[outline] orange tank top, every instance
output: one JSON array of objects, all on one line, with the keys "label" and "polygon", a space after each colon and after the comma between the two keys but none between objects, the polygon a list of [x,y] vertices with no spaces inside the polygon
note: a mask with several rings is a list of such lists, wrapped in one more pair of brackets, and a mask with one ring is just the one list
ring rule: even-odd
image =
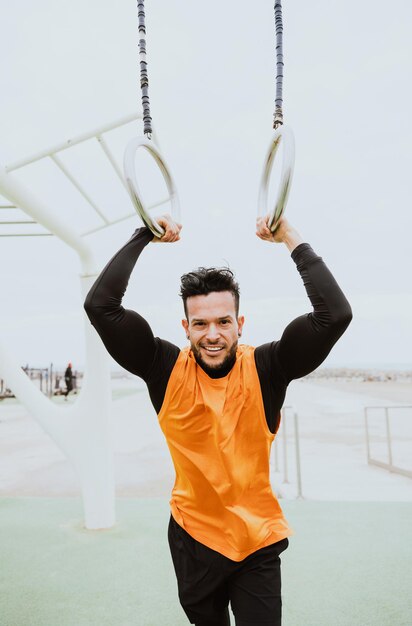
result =
[{"label": "orange tank top", "polygon": [[269,476],[269,464],[270,448],[275,436],[267,426],[260,384],[254,358],[254,347],[239,345],[234,366],[227,376],[217,379],[210,378],[197,363],[189,347],[181,351],[169,379],[163,404],[158,417],[160,426],[166,438],[176,472],[176,477],[170,502],[171,512],[176,522],[196,540],[235,561],[240,561],[256,550],[279,541],[293,533],[286,520],[271,487]]}]

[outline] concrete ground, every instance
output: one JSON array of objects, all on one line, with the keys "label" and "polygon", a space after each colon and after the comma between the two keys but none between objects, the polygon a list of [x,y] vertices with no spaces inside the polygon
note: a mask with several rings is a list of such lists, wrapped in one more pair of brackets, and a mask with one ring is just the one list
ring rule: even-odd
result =
[{"label": "concrete ground", "polygon": [[[178,602],[176,581],[167,543],[168,503],[166,498],[122,498],[117,501],[118,520],[115,527],[106,531],[87,531],[83,528],[81,503],[79,498],[3,497],[0,502],[0,626],[183,626],[189,623]],[[295,532],[287,551],[282,554],[284,626],[410,626],[412,613],[411,595],[412,583],[412,545],[411,538],[412,502],[321,502],[301,501],[282,501],[282,507]]]},{"label": "concrete ground", "polygon": [[[183,626],[189,623],[178,601],[176,581],[167,543],[168,502],[175,475],[168,450],[146,392],[129,380],[117,382],[113,394],[113,443],[116,473],[117,525],[108,531],[85,531],[79,485],[73,470],[59,449],[17,401],[5,400],[0,404],[0,626]],[[412,385],[372,384],[297,381],[289,388],[286,404],[292,404],[299,413],[303,492],[304,500],[285,499],[295,497],[292,431],[288,426],[289,471],[290,485],[273,466],[271,476],[276,493],[282,494],[281,505],[295,533],[282,557],[284,626],[412,626],[412,479],[367,464],[363,412],[364,405],[412,404]],[[410,410],[392,415],[393,454],[397,464],[411,469],[412,427]],[[375,457],[386,459],[383,417],[379,412],[371,417],[372,450]],[[64,409],[68,404],[57,398]]]}]

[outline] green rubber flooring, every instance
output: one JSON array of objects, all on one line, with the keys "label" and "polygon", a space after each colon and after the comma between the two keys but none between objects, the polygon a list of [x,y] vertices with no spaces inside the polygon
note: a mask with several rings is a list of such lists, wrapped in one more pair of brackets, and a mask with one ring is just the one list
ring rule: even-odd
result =
[{"label": "green rubber flooring", "polygon": [[[0,626],[183,626],[189,623],[178,602],[176,581],[167,542],[168,502],[162,499],[117,499],[117,526],[107,531],[85,531],[82,526],[82,508],[80,500],[52,498],[0,498]],[[412,626],[412,503],[280,501],[282,507],[295,533],[282,557],[283,595],[283,626]]]}]

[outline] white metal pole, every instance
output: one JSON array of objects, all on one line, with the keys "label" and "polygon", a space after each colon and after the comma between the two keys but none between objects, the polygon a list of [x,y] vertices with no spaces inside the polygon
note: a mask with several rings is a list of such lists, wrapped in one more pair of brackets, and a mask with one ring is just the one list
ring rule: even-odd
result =
[{"label": "white metal pole", "polygon": [[0,193],[15,205],[21,209],[46,228],[57,236],[79,254],[83,266],[86,270],[86,274],[95,274],[97,273],[91,249],[72,228],[67,222],[61,219],[59,215],[49,207],[36,198],[32,192],[25,188],[23,184],[6,171],[5,167],[0,165]]},{"label": "white metal pole", "polygon": [[391,467],[393,464],[392,450],[391,439],[391,435],[389,417],[389,412],[388,407],[385,407],[385,411],[386,433],[387,437],[388,455],[388,462]]},{"label": "white metal pole", "polygon": [[368,464],[369,464],[371,456],[370,455],[370,442],[369,435],[368,414],[368,407],[365,407],[364,410],[365,430],[366,438],[367,454],[367,458]]},{"label": "white metal pole", "polygon": [[302,487],[301,467],[300,454],[299,428],[298,425],[298,415],[296,411],[294,411],[294,419],[295,441],[296,464],[297,484],[298,488],[297,497],[299,498],[303,498]]},{"label": "white metal pole", "polygon": [[283,483],[289,483],[288,476],[288,470],[287,447],[287,441],[286,418],[286,412],[287,411],[283,410],[282,421],[282,432],[283,454],[284,476]]},{"label": "white metal pole", "polygon": [[[74,404],[65,408],[56,406],[37,389],[23,371],[12,353],[0,344],[0,374],[8,383],[28,411],[43,427],[71,461],[80,479],[85,515],[86,528],[107,528],[115,523],[114,496],[114,481],[112,443],[109,425],[111,398],[109,363],[106,351],[96,332],[85,315],[86,365],[85,378],[82,391]],[[83,273],[81,278],[82,294],[84,298],[98,274],[90,248],[70,226],[44,204],[3,168],[0,168],[0,193],[75,250],[79,255]]]},{"label": "white metal pole", "polygon": [[57,166],[83,197],[92,207],[103,221],[106,226],[110,223],[107,218],[85,190],[83,187],[75,178],[70,172],[65,164],[61,160],[57,155],[53,154],[49,156]]},{"label": "white metal pole", "polygon": [[98,127],[93,130],[83,133],[73,138],[54,145],[47,149],[44,149],[27,157],[8,164],[5,169],[8,173],[14,170],[18,169],[43,158],[70,148],[73,146],[88,140],[98,135],[101,135],[138,119],[142,119],[142,114],[134,113],[111,123]]}]

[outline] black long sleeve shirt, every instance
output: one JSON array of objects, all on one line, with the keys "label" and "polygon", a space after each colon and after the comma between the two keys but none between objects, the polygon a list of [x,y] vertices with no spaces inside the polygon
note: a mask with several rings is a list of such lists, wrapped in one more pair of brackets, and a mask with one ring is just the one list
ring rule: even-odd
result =
[{"label": "black long sleeve shirt", "polygon": [[[280,412],[289,382],[306,375],[318,367],[327,356],[352,319],[351,307],[336,281],[321,258],[317,256],[308,243],[302,243],[293,250],[291,256],[297,267],[313,309],[310,313],[299,316],[287,325],[280,339],[255,347],[255,359],[268,426],[271,432],[276,432],[279,424]],[[143,249],[154,237],[148,228],[138,228],[124,246],[116,253],[102,271],[87,295],[84,306],[88,316],[110,354],[120,365],[146,382],[152,403],[158,414],[161,408],[169,378],[180,351],[179,347],[167,341],[154,336],[149,324],[139,313],[123,308],[122,302],[131,274]]]}]

